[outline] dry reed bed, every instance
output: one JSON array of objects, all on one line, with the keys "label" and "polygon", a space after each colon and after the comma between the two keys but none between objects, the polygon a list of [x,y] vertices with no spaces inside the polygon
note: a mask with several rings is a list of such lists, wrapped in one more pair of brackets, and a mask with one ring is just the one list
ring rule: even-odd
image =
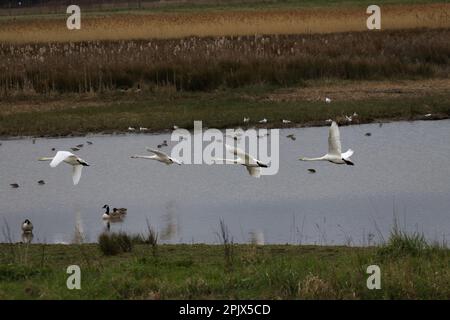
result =
[{"label": "dry reed bed", "polygon": [[78,93],[97,92],[120,89],[150,89],[157,86],[169,86],[188,91],[209,90],[221,87],[238,87],[257,84],[269,84],[285,86],[296,85],[305,80],[333,78],[344,79],[393,79],[439,77],[448,78],[450,57],[450,29],[424,29],[418,30],[343,33],[339,34],[250,36],[204,38],[192,37],[183,39],[119,41],[91,41],[74,43],[0,44],[0,96],[9,96],[19,94],[42,94],[70,92]]},{"label": "dry reed bed", "polygon": [[[70,31],[66,29],[65,15],[50,18],[42,17],[19,19],[13,18],[0,20],[0,42],[9,42],[20,43],[53,41],[62,42],[70,41],[103,40],[143,39],[158,38],[177,38],[193,36],[218,36],[266,34],[299,34],[362,31],[367,30],[366,23],[367,15],[364,7],[356,7],[344,8],[334,7],[330,8],[309,8],[288,10],[284,9],[251,11],[227,11],[217,12],[118,14],[86,16],[82,19],[82,28],[78,31]],[[445,28],[450,27],[450,4],[440,4],[410,5],[382,5],[382,27],[384,30],[429,27],[427,28]]]}]

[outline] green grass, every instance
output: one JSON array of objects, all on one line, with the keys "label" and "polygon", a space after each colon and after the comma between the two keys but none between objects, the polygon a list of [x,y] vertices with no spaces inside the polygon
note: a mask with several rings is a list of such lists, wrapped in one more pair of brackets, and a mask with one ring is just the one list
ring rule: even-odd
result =
[{"label": "green grass", "polygon": [[[132,251],[112,256],[103,255],[97,244],[67,245],[48,245],[0,244],[0,299],[200,299],[422,299],[450,299],[450,250],[441,248],[429,249],[422,248],[423,254],[417,255],[408,253],[388,256],[380,253],[383,248],[374,247],[364,248],[282,245],[253,246],[233,244],[231,268],[222,245],[158,245],[158,255],[153,255],[151,245],[135,244]],[[66,268],[73,263],[81,267],[81,290],[67,290],[66,285]],[[368,290],[366,286],[367,277],[366,268],[373,263],[381,267],[381,290]]]},{"label": "green grass", "polygon": [[[76,135],[88,133],[100,133],[125,132],[129,126],[136,127],[145,127],[154,132],[172,128],[175,124],[180,127],[192,129],[194,120],[203,120],[203,126],[219,128],[242,126],[243,116],[251,117],[250,126],[257,125],[260,119],[265,118],[269,120],[267,127],[282,127],[280,119],[291,119],[293,126],[326,125],[325,120],[331,117],[344,125],[344,116],[357,112],[359,116],[353,123],[368,123],[380,120],[407,120],[422,119],[425,114],[432,113],[434,119],[448,118],[450,114],[450,95],[439,94],[409,98],[397,98],[371,99],[359,101],[334,101],[330,105],[320,101],[274,101],[266,98],[274,88],[266,88],[252,87],[250,88],[210,92],[182,93],[173,91],[139,95],[126,93],[103,96],[99,95],[92,99],[96,103],[91,106],[83,106],[83,100],[77,99],[76,95],[68,95],[63,102],[64,106],[54,110],[42,111],[14,112],[7,114],[0,113],[0,136],[53,136]],[[38,96],[34,98],[37,105],[52,103],[52,98]],[[22,100],[17,98],[5,103],[18,103]],[[25,101],[34,99],[24,97]],[[74,107],[76,100],[81,101]],[[60,95],[53,99],[61,99]]]}]

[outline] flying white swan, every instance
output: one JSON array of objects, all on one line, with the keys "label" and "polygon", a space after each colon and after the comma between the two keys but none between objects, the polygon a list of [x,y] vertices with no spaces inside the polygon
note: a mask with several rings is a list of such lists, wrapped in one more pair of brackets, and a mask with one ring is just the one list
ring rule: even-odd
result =
[{"label": "flying white swan", "polygon": [[146,150],[155,154],[151,156],[135,155],[131,156],[131,158],[139,158],[153,160],[159,161],[165,163],[166,165],[170,165],[174,163],[179,165],[183,164],[178,160],[169,156],[163,152],[157,150],[151,149],[147,147]]},{"label": "flying white swan", "polygon": [[223,161],[227,163],[238,164],[245,166],[250,175],[250,176],[254,177],[259,178],[261,174],[261,167],[266,168],[269,166],[265,164],[259,160],[246,153],[240,149],[225,144],[226,149],[238,157],[235,159],[225,159],[215,158],[214,161]]},{"label": "flying white swan", "polygon": [[354,165],[354,163],[349,159],[354,152],[350,148],[346,153],[341,153],[341,144],[339,130],[338,125],[333,121],[331,125],[329,130],[328,145],[328,153],[321,157],[317,158],[301,158],[298,160],[307,161],[328,161],[337,164],[341,164]]},{"label": "flying white swan", "polygon": [[51,161],[50,164],[51,167],[55,167],[62,162],[66,163],[73,166],[73,170],[72,175],[74,185],[78,184],[80,179],[83,166],[90,166],[87,162],[75,155],[70,152],[66,151],[58,151],[54,157],[43,157],[39,158],[39,161]]}]

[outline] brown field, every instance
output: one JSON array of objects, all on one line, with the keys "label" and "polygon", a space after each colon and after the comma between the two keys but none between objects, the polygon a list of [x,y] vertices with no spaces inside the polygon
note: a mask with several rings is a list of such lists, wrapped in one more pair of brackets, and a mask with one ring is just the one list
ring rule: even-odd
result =
[{"label": "brown field", "polygon": [[[192,36],[230,36],[264,34],[299,34],[359,31],[367,30],[366,25],[367,15],[364,8],[358,7],[343,8],[339,7],[330,8],[280,9],[272,10],[207,12],[155,13],[146,12],[139,14],[99,14],[82,16],[82,26],[80,31],[70,31],[66,29],[65,15],[18,18],[12,17],[0,19],[0,42],[28,43],[33,42],[58,42],[92,40],[110,40],[164,38],[178,38]],[[388,30],[426,27],[431,28],[450,28],[450,4],[441,4],[411,5],[390,5],[382,6],[382,30]]]},{"label": "brown field", "polygon": [[305,35],[287,35],[202,38],[194,37],[183,39],[119,41],[97,41],[69,43],[0,44],[0,97],[8,96],[70,93],[74,94],[133,90],[150,92],[161,87],[171,87],[181,92],[190,91],[208,91],[224,88],[237,88],[255,85],[266,85],[286,87],[300,85],[305,81],[333,79],[348,80],[370,80],[448,78],[450,53],[450,29],[419,29],[376,32],[363,32]]}]

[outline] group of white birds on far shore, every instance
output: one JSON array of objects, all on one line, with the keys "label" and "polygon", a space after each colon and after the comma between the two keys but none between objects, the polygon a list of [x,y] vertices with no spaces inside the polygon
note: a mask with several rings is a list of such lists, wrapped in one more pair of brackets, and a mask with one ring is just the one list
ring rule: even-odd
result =
[{"label": "group of white birds on far shore", "polygon": [[[350,149],[342,153],[339,129],[336,122],[333,120],[329,129],[328,142],[328,152],[321,157],[311,158],[302,157],[298,160],[305,161],[327,161],[336,164],[341,164],[354,165],[350,158],[353,154],[353,150]],[[245,166],[250,176],[259,178],[261,175],[261,168],[266,168],[269,166],[253,156],[234,146],[225,145],[226,149],[236,157],[233,159],[222,159],[216,158],[213,160],[224,162],[227,164],[237,164]],[[42,157],[38,159],[41,161],[51,161],[49,165],[53,168],[63,162],[72,166],[72,174],[73,184],[77,185],[80,180],[83,166],[90,166],[88,162],[68,151],[58,151],[54,157]],[[132,155],[131,158],[136,159],[142,159],[159,161],[167,165],[177,164],[182,166],[183,162],[170,156],[164,152],[147,147],[146,150],[154,155]],[[289,138],[296,140],[292,134]]]}]

